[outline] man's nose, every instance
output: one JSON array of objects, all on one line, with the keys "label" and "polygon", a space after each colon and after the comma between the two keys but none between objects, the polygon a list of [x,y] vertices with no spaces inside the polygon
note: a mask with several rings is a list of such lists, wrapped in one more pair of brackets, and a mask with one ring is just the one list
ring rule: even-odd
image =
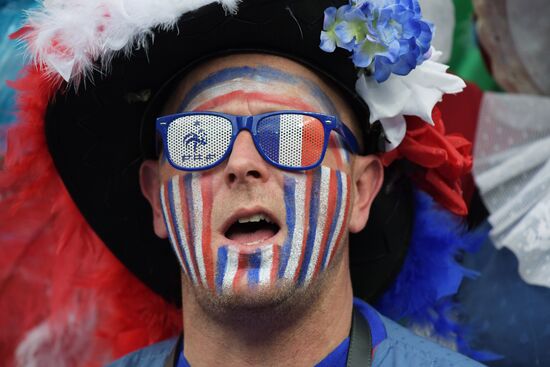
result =
[{"label": "man's nose", "polygon": [[234,143],[224,171],[226,183],[230,186],[243,183],[264,182],[268,180],[270,173],[271,165],[265,161],[256,148],[251,135],[249,131],[244,130],[239,133]]}]

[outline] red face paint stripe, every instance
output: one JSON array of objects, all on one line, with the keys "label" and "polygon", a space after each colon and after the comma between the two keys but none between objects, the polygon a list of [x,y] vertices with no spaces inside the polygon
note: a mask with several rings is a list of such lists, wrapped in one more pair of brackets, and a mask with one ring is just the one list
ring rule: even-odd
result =
[{"label": "red face paint stripe", "polygon": [[296,205],[304,205],[304,223],[303,227],[304,229],[300,257],[296,271],[294,275],[294,281],[298,281],[299,276],[302,268],[306,250],[307,242],[309,227],[309,221],[311,198],[311,193],[313,178],[313,171],[307,171],[306,182],[306,192],[304,200],[304,203],[296,203]]},{"label": "red face paint stripe", "polygon": [[[331,170],[330,176],[329,193],[328,199],[327,218],[337,220],[334,218],[336,207],[336,201],[340,198],[337,198],[337,183],[338,179],[335,170]],[[327,248],[330,229],[332,224],[332,220],[326,220],[325,225],[323,231],[323,235],[317,263],[312,277],[315,277],[321,268],[324,257],[324,253],[328,250]]]},{"label": "red face paint stripe", "polygon": [[270,284],[275,285],[278,279],[279,258],[280,250],[278,245],[274,243],[272,253],[272,266],[270,276]]},{"label": "red face paint stripe", "polygon": [[214,271],[215,267],[214,260],[212,253],[212,231],[211,227],[212,205],[212,179],[211,175],[206,175],[200,178],[203,204],[203,220],[202,247],[205,266],[206,278],[209,289],[215,289],[215,276]]},{"label": "red face paint stripe", "polygon": [[[184,175],[177,178],[179,182],[181,210],[184,229],[185,241],[187,241],[187,246],[189,250],[190,257],[189,261],[194,270],[194,274],[199,274],[198,269],[195,253],[194,246],[192,246],[190,227],[190,222],[188,206],[187,193],[185,187]],[[188,194],[191,195],[191,193]]]},{"label": "red face paint stripe", "polygon": [[208,111],[222,106],[238,99],[242,99],[265,102],[287,106],[289,109],[293,109],[307,111],[313,110],[312,106],[302,101],[291,98],[259,92],[246,92],[241,90],[237,90],[211,99],[194,108],[193,111]]},{"label": "red face paint stripe", "polygon": [[344,235],[347,231],[347,225],[349,210],[351,199],[351,180],[349,175],[346,175],[347,189],[346,205],[344,214],[344,218],[342,222],[342,226],[333,250],[331,256],[329,260],[329,264],[331,262],[339,248],[341,240]]},{"label": "red face paint stripe", "polygon": [[238,264],[237,271],[233,281],[233,290],[237,290],[241,283],[243,278],[245,278],[248,267],[248,254],[239,253]]}]

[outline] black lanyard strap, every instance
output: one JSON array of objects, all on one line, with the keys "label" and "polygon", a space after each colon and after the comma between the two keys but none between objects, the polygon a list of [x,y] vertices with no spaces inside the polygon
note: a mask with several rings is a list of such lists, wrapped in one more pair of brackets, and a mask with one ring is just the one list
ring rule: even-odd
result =
[{"label": "black lanyard strap", "polygon": [[370,367],[372,364],[372,339],[370,327],[367,321],[354,306],[352,316],[352,324],[350,332],[350,341],[346,367]]}]

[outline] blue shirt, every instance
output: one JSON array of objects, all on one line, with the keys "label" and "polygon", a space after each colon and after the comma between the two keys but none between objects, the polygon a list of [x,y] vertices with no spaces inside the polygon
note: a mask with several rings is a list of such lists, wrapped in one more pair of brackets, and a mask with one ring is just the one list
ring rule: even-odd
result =
[{"label": "blue shirt", "polygon": [[[482,366],[481,364],[424,338],[415,335],[401,326],[377,313],[371,306],[359,299],[354,299],[354,305],[368,322],[371,330],[374,354],[373,367],[390,367],[401,366],[414,367],[418,366],[443,367],[473,367]],[[128,355],[112,363],[109,367],[162,367],[176,346],[177,337],[142,349]],[[320,362],[315,367],[345,367],[350,338],[346,339]],[[179,356],[177,367],[190,367],[182,351]]]}]

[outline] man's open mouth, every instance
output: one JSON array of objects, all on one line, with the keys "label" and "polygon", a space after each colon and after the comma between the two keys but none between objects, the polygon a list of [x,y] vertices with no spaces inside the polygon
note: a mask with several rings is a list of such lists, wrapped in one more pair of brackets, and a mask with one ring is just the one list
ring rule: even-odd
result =
[{"label": "man's open mouth", "polygon": [[279,232],[280,228],[270,216],[264,213],[259,213],[251,215],[243,215],[234,220],[227,230],[224,232],[225,237],[232,241],[242,244],[248,244],[250,245],[264,241],[274,236]]}]

